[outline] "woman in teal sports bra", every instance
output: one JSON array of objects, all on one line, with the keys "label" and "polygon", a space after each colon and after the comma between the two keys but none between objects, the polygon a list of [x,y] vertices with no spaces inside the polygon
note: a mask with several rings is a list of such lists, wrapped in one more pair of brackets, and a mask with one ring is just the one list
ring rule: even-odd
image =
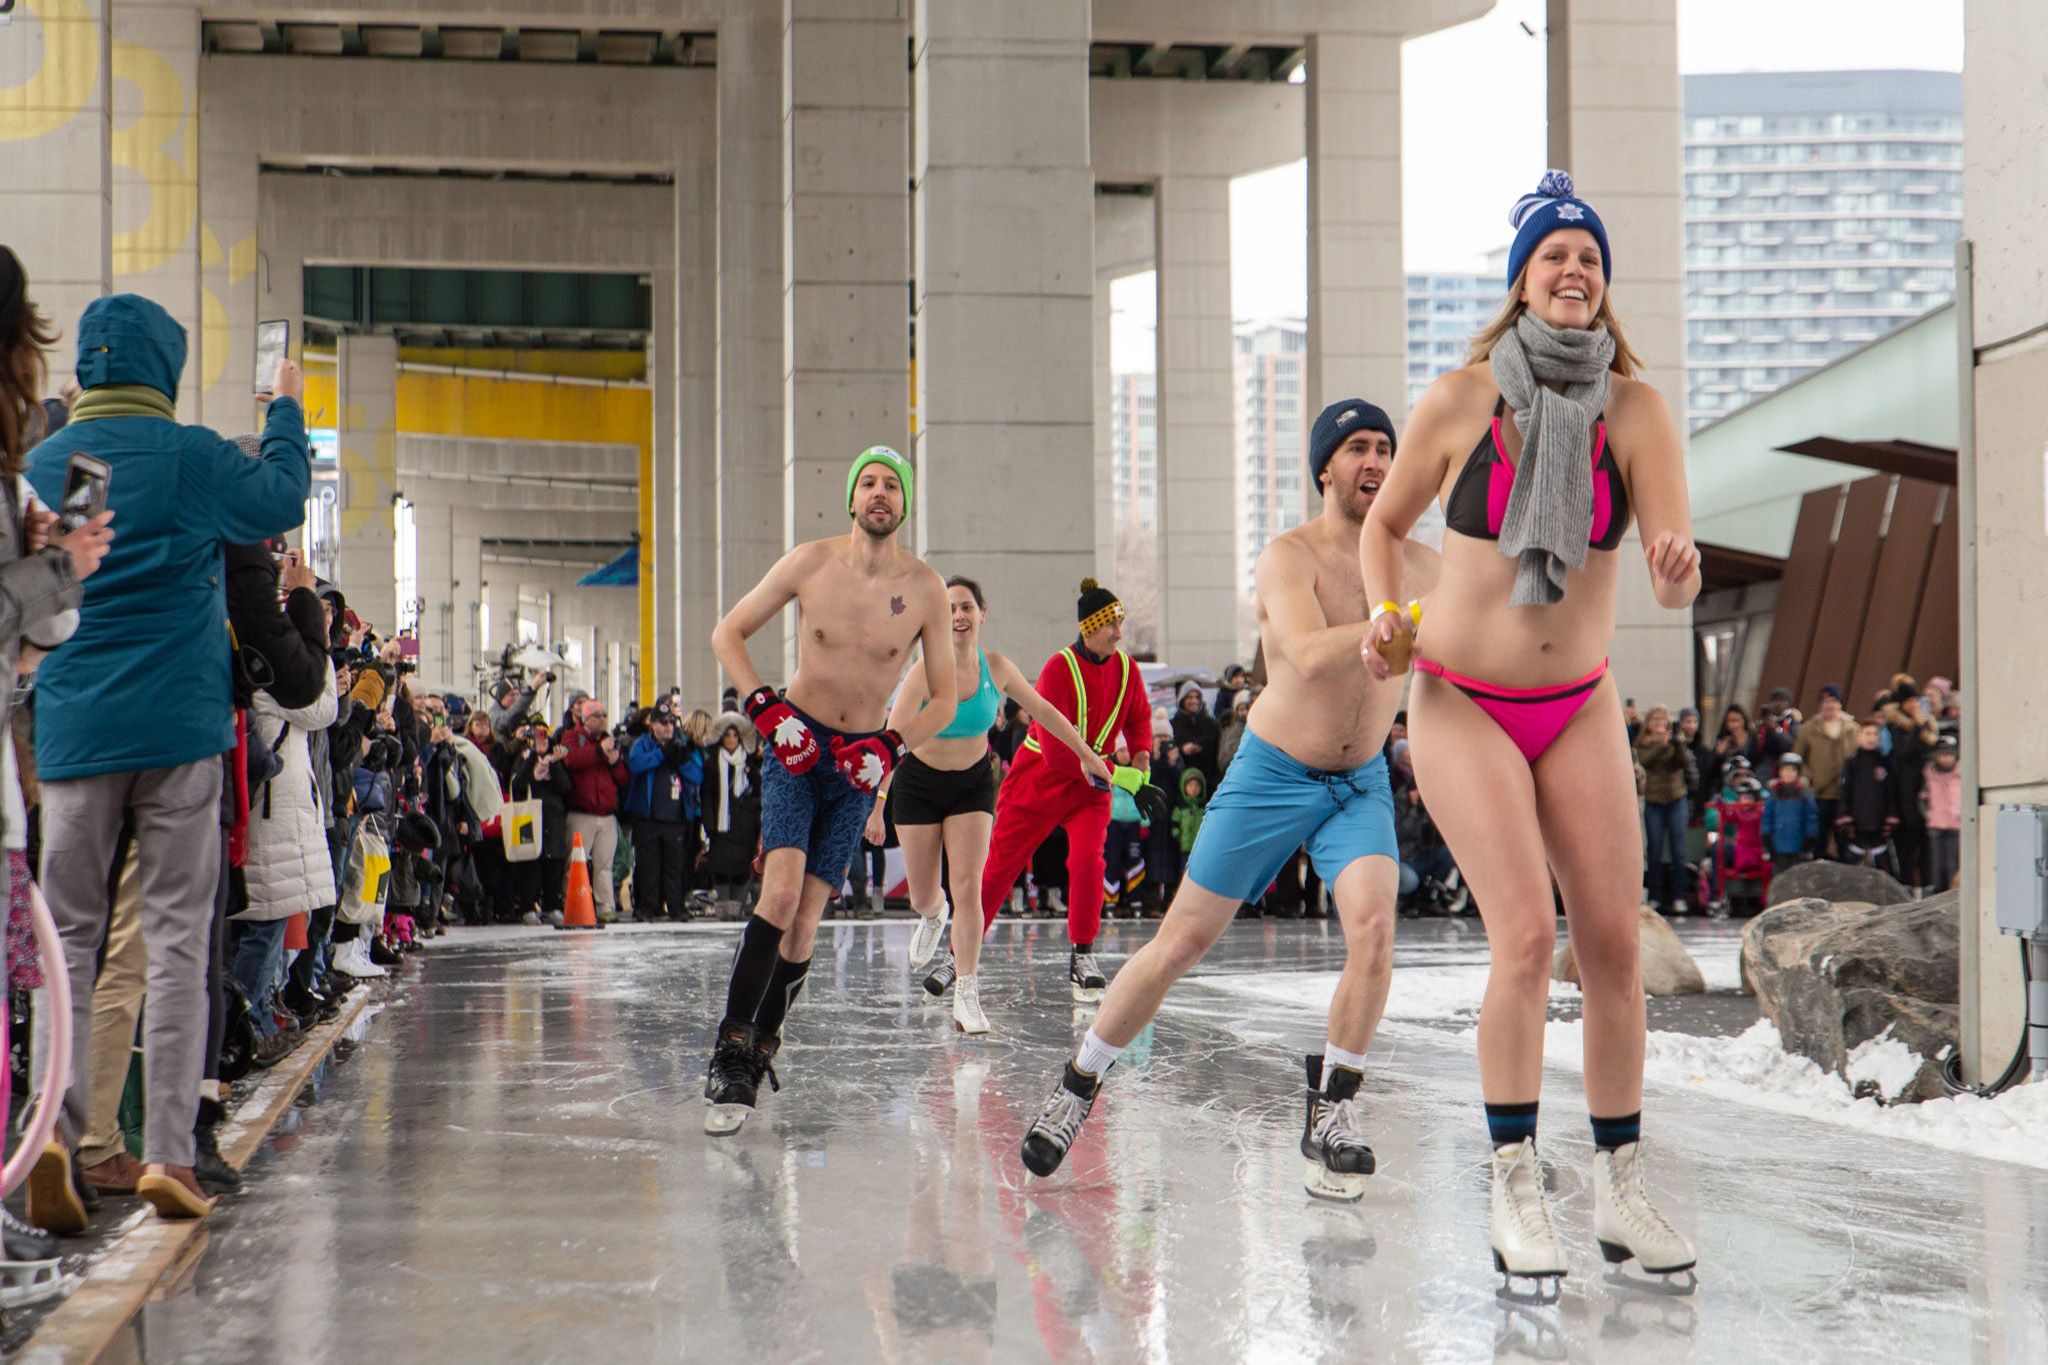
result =
[{"label": "woman in teal sports bra", "polygon": [[[948,580],[957,679],[973,687],[961,694],[953,721],[934,738],[912,751],[894,770],[879,793],[864,834],[877,847],[886,840],[885,802],[903,851],[911,906],[921,916],[910,949],[911,966],[919,969],[935,954],[948,923],[949,908],[941,880],[942,856],[951,873],[953,903],[969,905],[973,912],[953,922],[952,961],[941,963],[925,980],[925,990],[938,997],[956,980],[953,1016],[960,1031],[978,1035],[989,1028],[978,999],[977,965],[981,939],[980,892],[993,826],[999,771],[988,737],[1007,697],[1079,756],[1084,771],[1106,788],[1110,775],[1106,764],[1009,659],[979,646],[980,632],[987,615],[983,593],[976,582],[957,575]],[[899,729],[929,701],[921,671],[913,668],[892,705],[889,724]]]}]

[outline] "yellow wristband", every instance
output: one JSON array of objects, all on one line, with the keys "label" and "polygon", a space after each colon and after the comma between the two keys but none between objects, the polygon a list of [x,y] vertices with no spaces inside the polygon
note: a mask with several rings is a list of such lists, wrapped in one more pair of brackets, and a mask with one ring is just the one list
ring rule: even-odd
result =
[{"label": "yellow wristband", "polygon": [[1395,603],[1391,601],[1383,601],[1376,608],[1374,614],[1375,621],[1380,616],[1390,613],[1397,615],[1402,615],[1402,609]]}]

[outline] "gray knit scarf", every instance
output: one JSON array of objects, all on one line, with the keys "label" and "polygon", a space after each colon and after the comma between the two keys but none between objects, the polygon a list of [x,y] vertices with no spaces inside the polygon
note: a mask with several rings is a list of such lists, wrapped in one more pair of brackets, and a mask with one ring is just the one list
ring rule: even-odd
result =
[{"label": "gray knit scarf", "polygon": [[[1592,523],[1591,441],[1595,422],[1605,405],[1615,342],[1606,329],[1557,329],[1524,311],[1512,332],[1498,340],[1490,354],[1491,369],[1505,402],[1513,411],[1524,442],[1498,541],[1499,552],[1519,560],[1510,605],[1547,605],[1563,600],[1567,570],[1584,568]],[[1545,386],[1546,382],[1564,384],[1562,393]]]}]

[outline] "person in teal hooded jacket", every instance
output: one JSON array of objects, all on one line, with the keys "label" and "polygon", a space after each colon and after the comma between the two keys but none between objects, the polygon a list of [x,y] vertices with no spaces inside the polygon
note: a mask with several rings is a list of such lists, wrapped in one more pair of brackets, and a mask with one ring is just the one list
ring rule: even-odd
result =
[{"label": "person in teal hooded jacket", "polygon": [[107,500],[119,531],[97,573],[85,583],[77,633],[41,666],[36,699],[36,758],[43,784],[42,884],[63,940],[74,1015],[73,1076],[64,1101],[62,1132],[38,1161],[30,1219],[55,1232],[81,1231],[85,1210],[72,1192],[72,1152],[86,1117],[95,961],[108,917],[108,874],[125,811],[134,815],[149,962],[145,1048],[145,1170],[136,1191],[165,1217],[203,1217],[213,1206],[193,1177],[194,1133],[208,1033],[207,965],[223,856],[222,759],[236,744],[230,637],[223,582],[225,545],[262,540],[300,525],[310,486],[310,456],[295,365],[283,362],[255,458],[210,429],[176,422],[175,399],[187,354],[186,332],[159,305],[133,294],[92,301],[78,325],[76,378],[83,391],[65,427],[28,455],[27,475],[41,501],[61,507],[71,456],[83,452],[111,469]]}]

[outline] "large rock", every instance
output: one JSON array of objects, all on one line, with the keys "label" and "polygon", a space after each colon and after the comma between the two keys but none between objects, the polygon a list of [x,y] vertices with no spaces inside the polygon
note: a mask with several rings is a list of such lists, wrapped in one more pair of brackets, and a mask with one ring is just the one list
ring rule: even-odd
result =
[{"label": "large rock", "polygon": [[1777,903],[1810,898],[1838,904],[1845,902],[1864,902],[1878,906],[1896,905],[1911,899],[1908,890],[1886,873],[1876,868],[1818,860],[1796,865],[1775,876],[1772,882],[1771,893]]},{"label": "large rock", "polygon": [[1958,981],[1959,930],[1957,893],[1951,891],[1921,901],[1858,909],[1807,898],[1780,904],[1754,919],[1745,929],[1742,953],[1743,978],[1754,987],[1762,1012],[1778,1029],[1785,1047],[1848,1079],[1852,1054],[1871,1040],[1889,1037],[1916,1054],[1921,1064],[1911,1079],[1879,1094],[1884,1100],[1913,1102],[1945,1095],[1938,1068],[1959,1040]]},{"label": "large rock", "polygon": [[[1639,908],[1640,962],[1646,995],[1665,996],[1704,993],[1706,987],[1702,973],[1667,921],[1648,905]],[[1553,979],[1580,986],[1578,969],[1568,941],[1558,952],[1553,965]]]}]

